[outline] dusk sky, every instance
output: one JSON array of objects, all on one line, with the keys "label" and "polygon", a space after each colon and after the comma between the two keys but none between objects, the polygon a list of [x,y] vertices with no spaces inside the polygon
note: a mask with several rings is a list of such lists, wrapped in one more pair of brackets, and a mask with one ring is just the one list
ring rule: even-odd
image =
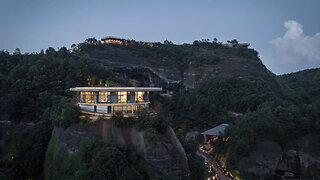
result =
[{"label": "dusk sky", "polygon": [[273,73],[278,74],[288,73],[308,68],[320,67],[320,0],[301,1],[293,0],[272,0],[264,1],[244,0],[240,1],[218,0],[189,1],[185,0],[139,1],[129,1],[119,0],[115,1],[97,0],[88,1],[72,0],[0,0],[0,50],[8,50],[11,54],[15,48],[20,48],[21,52],[38,52],[49,47],[59,48],[65,46],[69,49],[72,43],[79,43],[90,37],[101,38],[107,36],[111,36],[142,41],[157,41],[162,42],[167,39],[177,44],[191,43],[195,40],[216,38],[220,41],[225,42],[232,39],[236,39],[240,42],[251,42],[251,47],[258,51],[263,62]]}]

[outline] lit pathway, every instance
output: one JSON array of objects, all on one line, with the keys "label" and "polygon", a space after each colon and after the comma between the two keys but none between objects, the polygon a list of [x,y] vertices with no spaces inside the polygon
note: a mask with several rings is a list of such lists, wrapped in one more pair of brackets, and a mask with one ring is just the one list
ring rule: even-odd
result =
[{"label": "lit pathway", "polygon": [[197,151],[196,153],[197,155],[202,157],[208,161],[212,166],[218,176],[219,179],[222,180],[232,180],[232,178],[225,175],[223,172],[212,159],[212,157],[210,155],[200,151]]}]

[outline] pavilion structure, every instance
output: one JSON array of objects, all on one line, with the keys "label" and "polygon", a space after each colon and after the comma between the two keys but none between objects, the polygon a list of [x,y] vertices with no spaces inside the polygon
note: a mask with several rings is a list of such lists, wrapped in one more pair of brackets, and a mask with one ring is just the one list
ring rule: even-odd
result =
[{"label": "pavilion structure", "polygon": [[201,133],[204,137],[205,142],[207,142],[209,140],[215,140],[213,141],[217,140],[217,139],[219,135],[224,135],[224,134],[225,129],[230,125],[226,124],[220,124],[220,125],[210,129]]},{"label": "pavilion structure", "polygon": [[79,93],[79,100],[78,104],[80,108],[82,113],[107,116],[119,111],[123,112],[125,114],[133,114],[137,111],[141,110],[144,108],[148,108],[150,103],[149,98],[149,94],[152,92],[161,92],[163,88],[153,87],[76,87],[74,88],[70,88],[70,91],[74,91]]}]

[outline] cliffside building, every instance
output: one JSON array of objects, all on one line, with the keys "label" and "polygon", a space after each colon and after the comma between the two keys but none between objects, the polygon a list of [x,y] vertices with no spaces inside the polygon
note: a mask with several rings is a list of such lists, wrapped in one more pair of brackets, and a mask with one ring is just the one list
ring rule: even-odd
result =
[{"label": "cliffside building", "polygon": [[149,92],[161,92],[163,88],[151,87],[76,87],[74,88],[70,88],[70,92],[71,91],[79,92],[79,102],[78,104],[82,112],[82,113],[98,115],[110,115],[118,111],[120,111],[126,114],[132,114],[135,112],[144,108],[148,108],[150,103],[149,100]]}]

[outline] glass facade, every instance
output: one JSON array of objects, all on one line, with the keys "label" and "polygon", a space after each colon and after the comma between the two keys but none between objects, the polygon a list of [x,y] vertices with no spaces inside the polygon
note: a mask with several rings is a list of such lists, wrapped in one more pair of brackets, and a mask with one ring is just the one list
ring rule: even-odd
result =
[{"label": "glass facade", "polygon": [[129,92],[125,91],[113,92],[99,91],[101,92],[80,92],[80,103],[136,103],[149,102],[149,93],[147,92]]},{"label": "glass facade", "polygon": [[127,103],[127,92],[125,91],[122,91],[118,92],[118,103]]},{"label": "glass facade", "polygon": [[94,103],[94,96],[95,92],[81,92],[80,95],[80,102],[83,103]]},{"label": "glass facade", "polygon": [[120,111],[126,113],[132,113],[132,106],[114,106],[113,109],[114,107],[113,111],[115,112]]},{"label": "glass facade", "polygon": [[135,99],[136,103],[140,102],[144,102],[144,96],[145,92],[135,92]]},{"label": "glass facade", "polygon": [[102,103],[106,103],[111,102],[111,99],[110,92],[99,92],[99,101],[97,102]]},{"label": "glass facade", "polygon": [[133,92],[128,92],[128,97],[127,95],[128,101],[126,102],[131,103],[135,103],[135,93]]},{"label": "glass facade", "polygon": [[110,102],[113,103],[118,103],[118,101],[117,92],[110,92],[111,100]]},{"label": "glass facade", "polygon": [[80,101],[80,108],[85,111],[91,112],[104,113],[111,114],[115,112],[120,111],[124,113],[131,113],[139,111],[148,106],[149,100],[149,92],[141,91],[136,92],[134,91],[111,91],[113,92],[107,91],[98,91],[100,92],[94,91],[88,92],[82,91],[84,92],[80,92],[79,103]]},{"label": "glass facade", "polygon": [[140,111],[144,109],[142,108],[145,108],[145,105],[135,105],[134,108],[134,112]]}]

